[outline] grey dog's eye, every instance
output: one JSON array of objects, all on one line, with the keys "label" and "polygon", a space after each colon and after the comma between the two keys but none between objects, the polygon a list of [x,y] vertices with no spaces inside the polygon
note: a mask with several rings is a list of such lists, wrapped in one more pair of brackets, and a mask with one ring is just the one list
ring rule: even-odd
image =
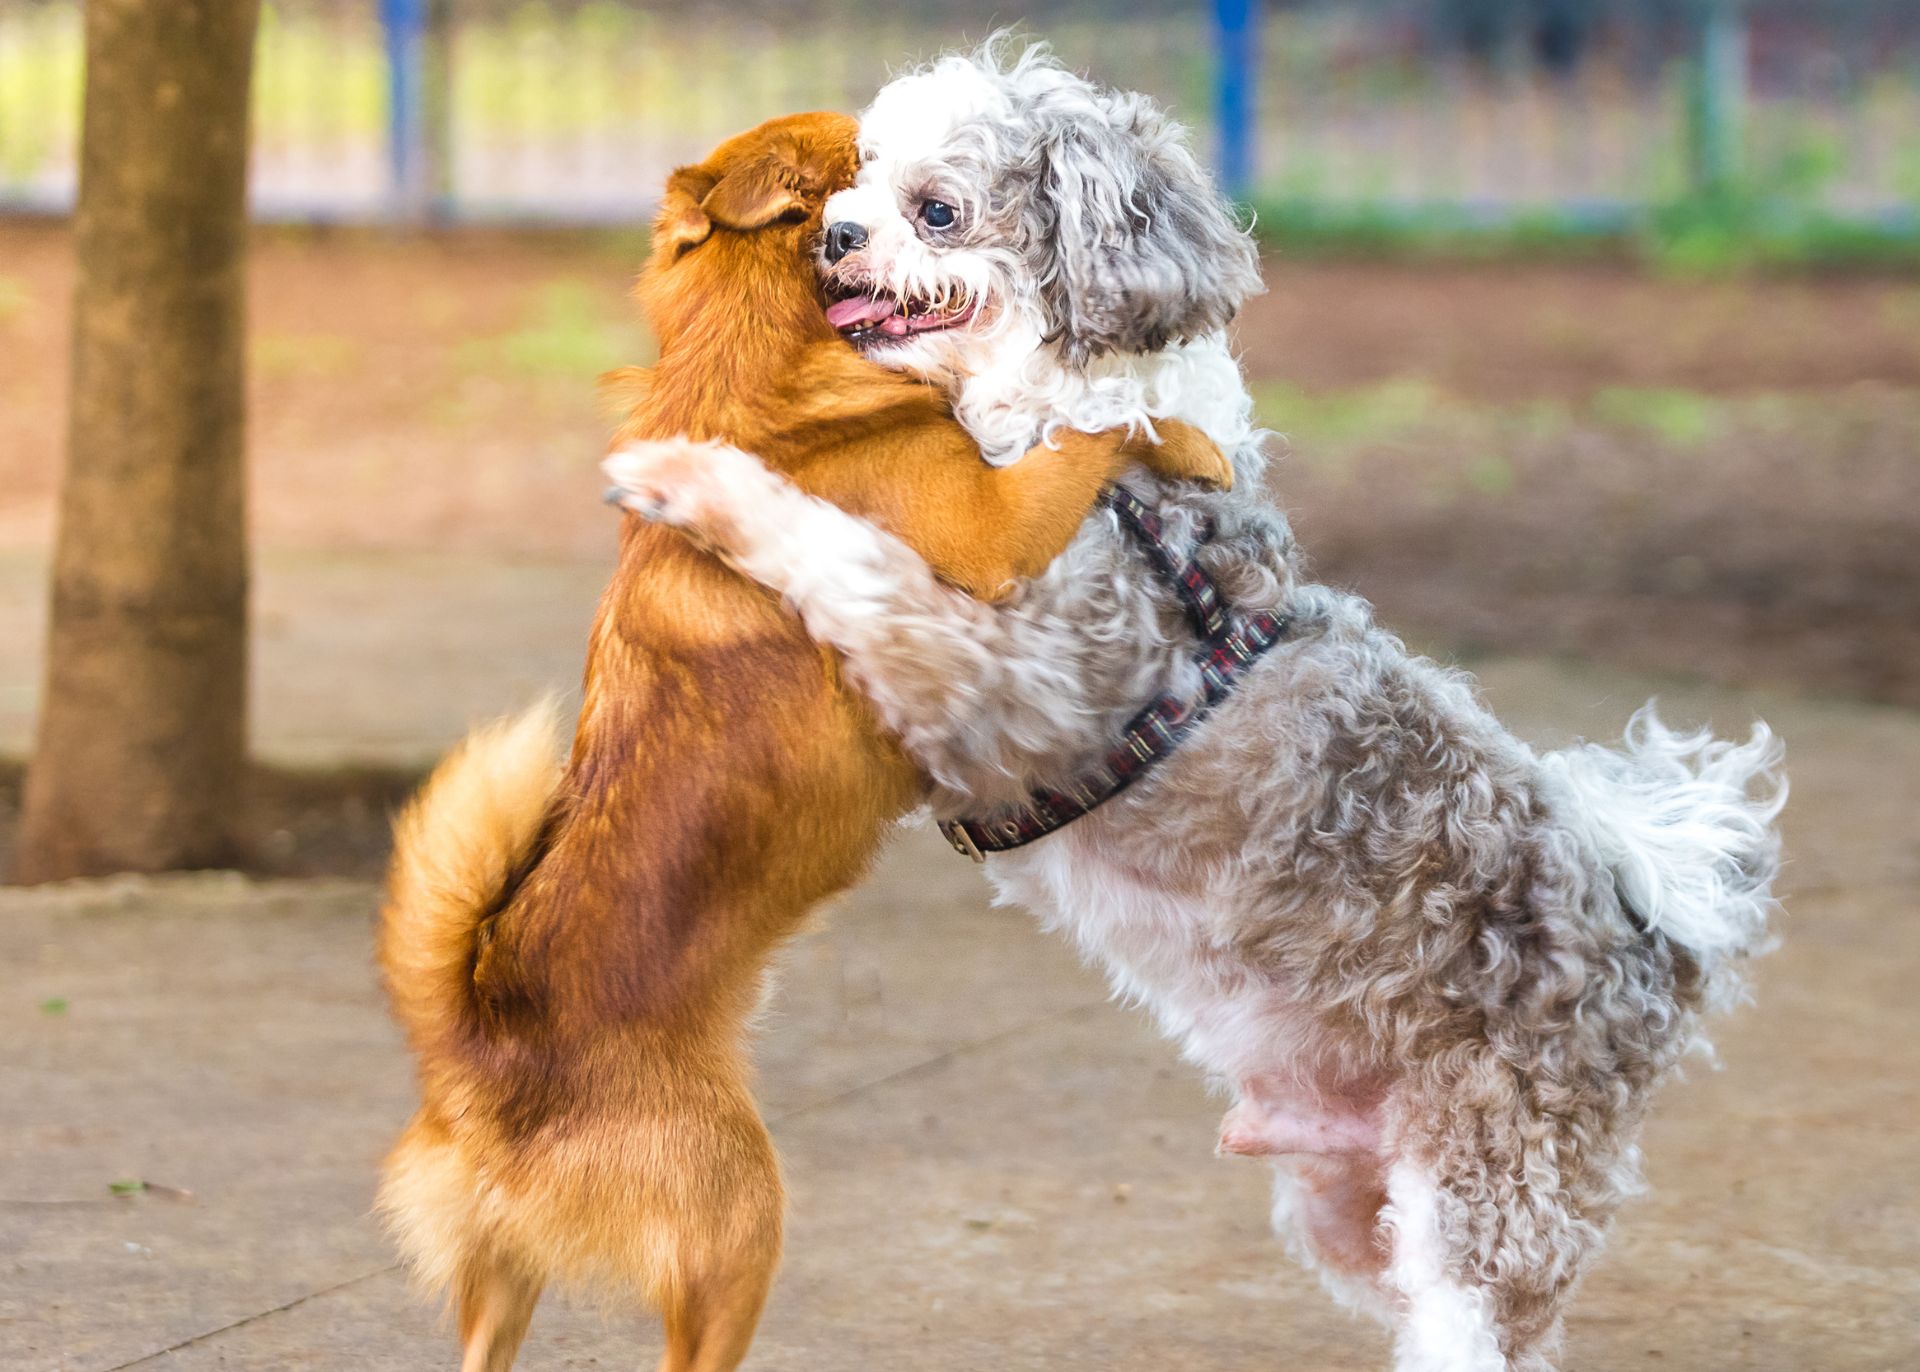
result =
[{"label": "grey dog's eye", "polygon": [[920,218],[931,229],[944,229],[952,226],[958,215],[953,207],[943,202],[930,199],[922,202],[920,209]]}]

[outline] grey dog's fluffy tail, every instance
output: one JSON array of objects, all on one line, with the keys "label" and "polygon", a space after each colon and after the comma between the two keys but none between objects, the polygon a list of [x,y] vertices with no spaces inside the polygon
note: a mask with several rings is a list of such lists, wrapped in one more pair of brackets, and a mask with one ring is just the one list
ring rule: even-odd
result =
[{"label": "grey dog's fluffy tail", "polygon": [[1588,744],[1547,755],[1541,765],[1565,790],[1562,820],[1590,846],[1613,875],[1620,899],[1645,926],[1687,949],[1708,966],[1765,948],[1781,845],[1775,822],[1787,799],[1783,745],[1764,724],[1756,724],[1747,741],[1738,744],[1716,739],[1710,732],[1676,733],[1663,724],[1650,703],[1631,718],[1620,749]]}]

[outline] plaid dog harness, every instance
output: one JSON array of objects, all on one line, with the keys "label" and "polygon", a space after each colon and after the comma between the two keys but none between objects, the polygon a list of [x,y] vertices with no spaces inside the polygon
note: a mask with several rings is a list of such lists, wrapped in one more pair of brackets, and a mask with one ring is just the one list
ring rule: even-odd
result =
[{"label": "plaid dog harness", "polygon": [[982,863],[985,853],[1012,850],[1051,834],[1110,800],[1170,755],[1212,709],[1229,694],[1243,671],[1288,634],[1289,617],[1262,611],[1233,622],[1214,582],[1194,560],[1176,553],[1164,540],[1162,523],[1148,507],[1124,487],[1114,487],[1103,497],[1149,562],[1174,590],[1200,642],[1201,693],[1193,699],[1163,694],[1129,721],[1118,744],[1062,791],[1044,789],[1031,792],[1024,803],[987,819],[943,820],[938,827],[956,852]]}]

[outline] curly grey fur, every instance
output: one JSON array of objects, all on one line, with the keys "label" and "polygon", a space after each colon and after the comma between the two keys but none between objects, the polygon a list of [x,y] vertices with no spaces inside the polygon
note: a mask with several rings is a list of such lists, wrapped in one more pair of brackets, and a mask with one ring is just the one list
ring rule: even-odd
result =
[{"label": "curly grey fur", "polygon": [[1261,289],[1254,245],[1187,149],[1183,130],[1143,95],[1100,92],[1089,102],[1079,90],[1043,94],[1020,113],[1026,144],[1017,166],[1033,169],[1022,178],[1023,239],[1034,254],[1033,279],[1038,282],[1053,334],[1075,364],[1109,352],[1148,353],[1225,327],[1245,299]]},{"label": "curly grey fur", "polygon": [[[1208,520],[1219,532],[1198,554],[1240,608],[1279,608],[1300,626],[1173,757],[1125,794],[1051,838],[989,861],[995,887],[1068,935],[1207,1072],[1236,1087],[1262,1080],[1311,1109],[1344,1097],[1378,1101],[1381,1146],[1367,1156],[1281,1160],[1282,1212],[1300,1208],[1301,1175],[1316,1168],[1379,1200],[1371,1225],[1394,1254],[1378,1271],[1348,1272],[1321,1252],[1331,1282],[1400,1327],[1403,1368],[1547,1368],[1568,1293],[1621,1199],[1638,1186],[1636,1135],[1654,1087],[1698,1036],[1701,1011],[1731,998],[1769,906],[1781,788],[1749,789],[1776,776],[1780,751],[1763,729],[1737,750],[1644,725],[1635,750],[1537,757],[1486,713],[1466,676],[1407,653],[1359,598],[1298,579],[1284,520],[1255,494],[1205,495],[1159,488],[1135,478],[1179,540]],[[795,489],[715,467],[699,499],[680,515],[798,609],[934,777],[936,813],[970,813],[1074,776],[1152,694],[1194,688],[1193,648],[1174,598],[1103,512],[1012,608],[991,609],[942,587],[909,548]],[[1675,926],[1729,933],[1691,946],[1625,900],[1609,806],[1646,781],[1682,799],[1705,832],[1663,857],[1716,903]],[[1434,1248],[1437,1278],[1401,1259]],[[1331,1243],[1310,1218],[1302,1227],[1309,1252]],[[1474,1352],[1476,1310],[1491,1352]]]}]

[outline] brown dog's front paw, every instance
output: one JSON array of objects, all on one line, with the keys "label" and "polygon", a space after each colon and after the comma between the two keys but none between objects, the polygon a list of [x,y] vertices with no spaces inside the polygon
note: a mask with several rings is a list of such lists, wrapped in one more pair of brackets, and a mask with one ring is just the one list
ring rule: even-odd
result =
[{"label": "brown dog's front paw", "polygon": [[1160,476],[1177,481],[1191,481],[1223,491],[1232,489],[1233,471],[1231,460],[1206,434],[1194,427],[1177,420],[1164,419],[1156,422],[1161,442],[1156,445],[1140,439],[1135,455]]}]

